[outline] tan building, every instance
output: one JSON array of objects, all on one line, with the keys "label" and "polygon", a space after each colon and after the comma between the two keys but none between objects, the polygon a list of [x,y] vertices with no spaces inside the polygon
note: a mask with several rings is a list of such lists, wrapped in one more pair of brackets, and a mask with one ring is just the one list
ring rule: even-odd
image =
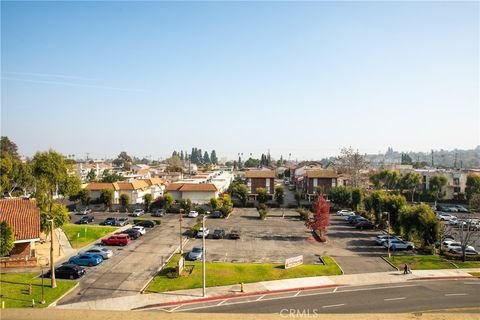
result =
[{"label": "tan building", "polygon": [[210,201],[210,198],[214,197],[217,198],[219,193],[217,187],[212,183],[170,183],[166,188],[166,192],[171,194],[175,200],[189,199],[195,203],[206,203]]},{"label": "tan building", "polygon": [[316,194],[318,188],[325,196],[329,194],[332,188],[337,186],[337,181],[338,175],[335,171],[331,170],[325,170],[321,169],[319,170],[307,170],[304,176],[302,190],[303,194],[310,198]]}]

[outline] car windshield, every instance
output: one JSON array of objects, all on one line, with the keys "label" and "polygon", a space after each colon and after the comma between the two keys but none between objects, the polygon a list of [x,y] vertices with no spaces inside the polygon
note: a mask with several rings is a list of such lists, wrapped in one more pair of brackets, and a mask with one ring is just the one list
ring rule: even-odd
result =
[{"label": "car windshield", "polygon": [[192,251],[193,252],[202,252],[203,250],[203,248],[201,247],[194,247]]}]

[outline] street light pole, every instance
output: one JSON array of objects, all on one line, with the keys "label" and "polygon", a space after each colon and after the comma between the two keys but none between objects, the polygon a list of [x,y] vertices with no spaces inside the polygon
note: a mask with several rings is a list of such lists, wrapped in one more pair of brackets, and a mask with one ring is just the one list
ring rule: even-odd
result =
[{"label": "street light pole", "polygon": [[51,219],[49,221],[51,224],[51,231],[50,233],[51,237],[50,250],[50,254],[51,274],[51,288],[56,288],[55,270],[54,261],[54,246],[53,242],[54,228],[54,221],[55,220]]},{"label": "street light pole", "polygon": [[180,240],[180,254],[183,254],[183,242],[182,229],[183,213],[183,209],[181,209],[180,212],[179,224],[180,226],[179,232]]},{"label": "street light pole", "polygon": [[202,256],[202,266],[203,284],[203,292],[202,290],[203,297],[206,297],[206,261],[205,234],[205,220],[206,216],[204,213],[202,220],[202,226],[203,230],[202,235],[202,251],[203,249]]},{"label": "street light pole", "polygon": [[388,255],[389,259],[391,257],[390,248],[390,244],[391,246],[390,241],[390,212],[385,212],[384,211],[384,215],[386,213],[388,218],[388,228],[387,230],[388,236],[387,240],[388,239],[387,245]]}]

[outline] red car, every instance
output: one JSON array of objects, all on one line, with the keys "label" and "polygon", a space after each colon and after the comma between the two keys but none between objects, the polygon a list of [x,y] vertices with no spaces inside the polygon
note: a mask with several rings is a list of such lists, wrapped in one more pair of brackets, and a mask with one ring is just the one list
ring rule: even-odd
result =
[{"label": "red car", "polygon": [[131,242],[131,238],[126,234],[116,234],[106,238],[102,239],[101,242],[106,245],[117,245],[124,246],[130,243]]}]

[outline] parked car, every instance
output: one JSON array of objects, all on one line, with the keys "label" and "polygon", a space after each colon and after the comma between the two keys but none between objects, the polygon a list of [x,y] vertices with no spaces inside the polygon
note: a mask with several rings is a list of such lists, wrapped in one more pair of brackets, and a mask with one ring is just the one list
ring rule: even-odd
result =
[{"label": "parked car", "polygon": [[158,209],[154,211],[151,215],[151,216],[156,217],[163,217],[165,213],[164,209]]},{"label": "parked car", "polygon": [[388,236],[388,234],[381,234],[376,236],[376,243],[379,245],[383,245],[384,242],[388,241],[389,237],[391,239],[396,239],[396,237],[392,235]]},{"label": "parked car", "polygon": [[212,236],[215,239],[223,239],[225,236],[225,231],[222,229],[215,229]]},{"label": "parked car", "polygon": [[355,212],[350,211],[350,210],[343,209],[339,211],[337,211],[337,215],[343,216],[347,216],[356,215]]},{"label": "parked car", "polygon": [[134,217],[138,217],[144,214],[144,210],[142,209],[135,209],[133,212],[128,214],[130,216]]},{"label": "parked car", "polygon": [[126,234],[114,234],[107,238],[103,238],[101,241],[103,244],[108,245],[118,245],[123,246],[128,245],[131,241],[130,237]]},{"label": "parked car", "polygon": [[92,209],[86,208],[83,209],[77,212],[78,215],[84,215],[91,214],[92,211],[90,210]]},{"label": "parked car", "polygon": [[128,218],[126,217],[121,217],[116,220],[116,224],[114,225],[119,226],[126,226],[124,225],[128,224]]},{"label": "parked car", "polygon": [[236,230],[232,230],[230,233],[230,239],[236,239],[234,240],[240,239],[241,236],[240,231]]},{"label": "parked car", "polygon": [[296,188],[297,187],[293,184],[290,184],[288,188],[290,191],[294,191]]},{"label": "parked car", "polygon": [[[478,255],[479,253],[473,248],[469,246],[465,248],[465,254],[468,255]],[[463,254],[462,251],[461,247],[456,247],[451,249],[450,248],[449,252],[459,254]]]},{"label": "parked car", "polygon": [[105,248],[95,247],[93,247],[84,252],[84,254],[93,254],[101,256],[104,260],[107,259],[111,258],[113,255],[113,251],[109,249]]},{"label": "parked car", "polygon": [[449,214],[442,213],[444,214],[439,214],[438,217],[440,220],[441,221],[447,221],[454,220],[458,219],[454,216]]},{"label": "parked car", "polygon": [[374,229],[375,227],[376,226],[369,221],[362,221],[364,220],[360,221],[356,224],[355,223],[355,228],[358,229],[362,230],[365,229]]},{"label": "parked car", "polygon": [[369,220],[361,216],[352,216],[354,217],[350,220],[346,220],[350,223],[349,224],[355,225],[360,222],[365,221],[369,221]]},{"label": "parked car", "polygon": [[198,212],[196,211],[191,211],[188,213],[188,217],[190,218],[194,218],[198,217]]},{"label": "parked car", "polygon": [[106,218],[101,224],[101,225],[110,226],[115,226],[116,224],[116,218],[110,217]]},{"label": "parked car", "polygon": [[68,262],[70,264],[74,264],[84,266],[88,266],[90,267],[95,266],[103,262],[103,260],[102,256],[96,254],[84,253],[86,254],[81,254],[71,257]]},{"label": "parked car", "polygon": [[387,248],[390,247],[390,249],[395,250],[413,250],[415,247],[413,243],[414,242],[405,241],[398,238],[393,238],[395,239],[390,239],[390,243],[389,241],[385,241],[383,244],[383,246]]},{"label": "parked car", "polygon": [[191,261],[200,260],[202,257],[203,251],[203,247],[201,246],[196,246],[187,254],[186,259]]},{"label": "parked car", "polygon": [[455,207],[458,211],[459,212],[463,213],[467,213],[470,211],[464,207],[460,205],[455,205]]},{"label": "parked car", "polygon": [[154,221],[148,220],[143,220],[138,222],[134,225],[137,226],[138,226],[146,228],[154,228],[156,224]]},{"label": "parked car", "polygon": [[142,234],[137,230],[131,228],[129,229],[125,230],[115,233],[118,234],[126,234],[133,240],[135,240],[142,236]]},{"label": "parked car", "polygon": [[207,237],[209,233],[209,229],[207,228],[205,228],[201,227],[197,233],[196,237],[197,236],[199,238],[203,238],[204,236]]},{"label": "parked car", "polygon": [[[455,250],[460,250],[461,252],[461,242],[457,241],[444,241],[443,243],[447,249],[447,250],[451,252],[455,252]],[[475,251],[475,249],[473,246],[467,245],[466,248],[467,249],[471,251]]]},{"label": "parked car", "polygon": [[77,224],[87,224],[94,221],[94,217],[92,216],[84,216],[80,218],[76,223]]},{"label": "parked car", "polygon": [[223,213],[220,211],[215,211],[209,216],[212,218],[223,218]]},{"label": "parked car", "polygon": [[[61,279],[76,279],[80,278],[86,274],[86,270],[82,267],[75,264],[63,264],[55,269],[55,277]],[[52,277],[51,276],[51,271],[48,271],[44,276],[48,278]]]},{"label": "parked car", "polygon": [[145,235],[146,233],[145,227],[137,225],[136,225],[130,229],[137,230],[140,234]]}]

